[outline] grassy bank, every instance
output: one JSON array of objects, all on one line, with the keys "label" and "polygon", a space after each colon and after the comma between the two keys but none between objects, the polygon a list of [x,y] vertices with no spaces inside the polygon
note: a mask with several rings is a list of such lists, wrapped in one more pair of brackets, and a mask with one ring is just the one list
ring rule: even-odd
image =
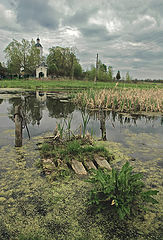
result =
[{"label": "grassy bank", "polygon": [[[110,88],[114,88],[116,84],[116,82],[99,82],[95,83],[90,81],[81,80],[83,81],[78,80],[62,79],[49,80],[31,79],[26,79],[28,80],[20,79],[14,79],[12,80],[0,80],[0,88],[19,88],[35,90],[38,87],[45,89],[47,89],[47,88],[51,90],[58,88],[84,88],[88,89],[92,88],[99,89],[106,88],[106,89]],[[158,88],[163,88],[163,84],[161,83],[148,83],[144,82],[136,83],[129,83],[119,82],[117,86],[117,88],[139,88],[143,89]]]}]

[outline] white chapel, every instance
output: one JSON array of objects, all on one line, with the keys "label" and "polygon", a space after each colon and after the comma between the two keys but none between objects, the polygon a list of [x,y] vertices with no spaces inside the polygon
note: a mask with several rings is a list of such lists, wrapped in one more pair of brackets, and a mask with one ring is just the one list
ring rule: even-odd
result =
[{"label": "white chapel", "polygon": [[40,45],[40,41],[39,36],[36,41],[36,45],[35,43],[36,49],[37,47],[40,51],[40,57],[41,61],[39,65],[36,69],[36,78],[47,78],[47,66],[43,60],[42,62],[43,52],[43,48],[41,44]]}]

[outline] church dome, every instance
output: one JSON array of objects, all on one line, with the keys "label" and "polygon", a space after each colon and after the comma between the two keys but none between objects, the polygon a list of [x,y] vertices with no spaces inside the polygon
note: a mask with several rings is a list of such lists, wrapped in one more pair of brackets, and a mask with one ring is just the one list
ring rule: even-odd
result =
[{"label": "church dome", "polygon": [[35,46],[40,48],[41,47],[42,49],[42,44],[41,46],[40,41],[39,36],[36,41],[38,42],[35,44]]}]

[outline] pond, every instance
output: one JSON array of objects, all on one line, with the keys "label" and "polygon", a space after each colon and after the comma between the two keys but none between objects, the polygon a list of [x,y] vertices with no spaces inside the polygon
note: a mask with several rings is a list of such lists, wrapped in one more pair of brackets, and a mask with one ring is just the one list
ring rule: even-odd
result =
[{"label": "pond", "polygon": [[[151,159],[153,154],[155,154],[162,159],[163,153],[162,151],[163,147],[163,116],[145,116],[120,114],[113,112],[99,112],[94,111],[90,112],[86,112],[85,115],[89,114],[90,119],[87,126],[87,131],[97,138],[102,138],[103,127],[106,131],[106,140],[120,143],[125,147],[133,150],[129,152],[133,158],[141,157],[142,160],[146,160]],[[71,128],[73,132],[78,129],[83,123],[81,110],[71,102],[64,99],[56,99],[55,95],[45,97],[34,95],[31,96],[19,97],[10,96],[10,98],[0,99],[0,147],[9,144],[14,145],[14,121],[13,117],[14,113],[14,109],[16,105],[21,104],[26,117],[28,127],[31,137],[37,136],[47,132],[53,132],[58,122],[66,127],[65,121],[71,117],[72,117]],[[23,131],[23,138],[28,140],[28,135],[25,128]],[[161,161],[159,164],[162,165]]]},{"label": "pond", "polygon": [[[61,182],[56,182],[49,184],[36,168],[34,164],[39,157],[39,151],[35,151],[38,140],[40,141],[39,136],[46,134],[48,131],[51,135],[58,123],[64,124],[72,115],[71,129],[75,132],[76,130],[80,131],[80,126],[83,122],[82,117],[82,111],[70,101],[67,101],[65,97],[59,97],[54,94],[44,97],[44,95],[10,95],[1,94],[0,97],[0,202],[0,239],[44,239],[48,240],[55,239],[70,239],[74,240],[79,239],[99,239],[103,240],[110,239],[160,239],[162,228],[162,205],[163,193],[162,189],[163,185],[162,179],[163,171],[163,116],[141,116],[120,114],[112,112],[108,112],[86,111],[85,115],[89,114],[90,119],[87,128],[89,132],[99,140],[106,130],[106,137],[107,141],[99,141],[99,145],[102,144],[115,154],[117,161],[110,164],[113,166],[118,167],[128,160],[136,170],[143,173],[145,177],[146,186],[150,188],[159,190],[159,194],[157,200],[160,202],[158,206],[144,216],[144,220],[135,218],[124,223],[115,222],[111,222],[108,216],[99,213],[95,216],[88,212],[86,203],[88,186],[87,183],[78,178],[70,179]],[[21,104],[28,124],[31,140],[29,141],[26,129],[23,130],[23,147],[20,149],[14,149],[14,133],[15,129],[13,117],[14,113],[14,109],[17,104]],[[37,238],[37,234],[45,238]],[[17,237],[21,234],[26,237]]]}]

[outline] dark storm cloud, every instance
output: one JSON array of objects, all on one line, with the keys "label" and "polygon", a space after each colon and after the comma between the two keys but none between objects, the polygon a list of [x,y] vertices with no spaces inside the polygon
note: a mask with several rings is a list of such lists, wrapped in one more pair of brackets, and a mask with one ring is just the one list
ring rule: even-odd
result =
[{"label": "dark storm cloud", "polygon": [[23,37],[30,40],[39,34],[44,48],[44,53],[48,54],[48,48],[57,45],[70,47],[74,46],[78,48],[78,56],[84,68],[88,68],[91,64],[95,64],[96,54],[98,51],[100,60],[108,65],[112,65],[115,72],[120,69],[125,76],[126,70],[130,72],[132,76],[145,78],[152,76],[160,78],[163,74],[162,70],[163,60],[163,0],[79,0],[0,0],[0,41],[1,47],[3,46],[14,38],[20,41]]},{"label": "dark storm cloud", "polygon": [[51,29],[55,29],[58,27],[59,17],[58,12],[48,4],[48,1],[40,0],[18,0],[17,5],[16,11],[17,13],[17,20],[21,25],[26,27],[29,28],[33,28],[38,26],[39,25],[46,28]]}]

